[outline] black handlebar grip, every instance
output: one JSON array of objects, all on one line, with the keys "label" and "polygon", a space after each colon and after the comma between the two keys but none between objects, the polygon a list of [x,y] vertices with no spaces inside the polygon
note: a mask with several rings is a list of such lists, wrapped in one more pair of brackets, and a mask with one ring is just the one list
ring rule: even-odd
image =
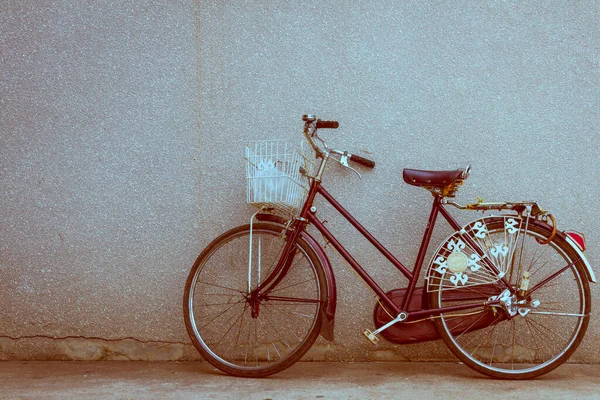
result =
[{"label": "black handlebar grip", "polygon": [[366,167],[372,168],[375,166],[375,162],[371,160],[359,156],[352,154],[354,155],[350,155],[350,160],[357,163],[362,165]]},{"label": "black handlebar grip", "polygon": [[316,124],[316,128],[322,128],[331,129],[335,129],[339,127],[339,122],[337,121],[326,121],[318,120]]}]

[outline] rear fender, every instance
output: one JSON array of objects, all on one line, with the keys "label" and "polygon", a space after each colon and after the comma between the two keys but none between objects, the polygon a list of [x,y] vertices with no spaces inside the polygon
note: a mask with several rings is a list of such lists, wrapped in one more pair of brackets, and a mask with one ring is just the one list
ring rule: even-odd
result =
[{"label": "rear fender", "polygon": [[[327,295],[325,301],[325,305],[322,309],[322,322],[320,334],[326,339],[333,342],[334,338],[334,323],[337,300],[337,291],[335,278],[331,264],[326,253],[314,238],[304,230],[301,234],[302,239],[306,241],[310,246],[319,260],[323,268],[326,277]],[[256,219],[260,221],[264,221],[273,222],[286,227],[287,221],[279,216],[268,214],[257,214]]]},{"label": "rear fender", "polygon": [[[585,267],[587,279],[593,283],[597,283],[594,272],[592,268],[580,247],[576,243],[570,236],[567,231],[557,231],[555,234],[565,241],[580,258]],[[546,225],[547,229],[552,230],[552,226],[544,222],[540,221],[535,221],[535,223],[542,225]]]},{"label": "rear fender", "polygon": [[586,274],[589,281],[593,283],[597,283],[594,273],[591,266],[587,260],[583,252],[576,243],[569,235],[564,232],[557,232],[557,235],[563,236],[566,242],[568,243],[581,259],[586,268]]}]

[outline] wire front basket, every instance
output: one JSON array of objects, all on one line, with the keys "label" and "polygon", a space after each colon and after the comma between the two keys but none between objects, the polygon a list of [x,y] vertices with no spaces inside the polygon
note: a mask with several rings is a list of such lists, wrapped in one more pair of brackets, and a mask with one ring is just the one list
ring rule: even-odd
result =
[{"label": "wire front basket", "polygon": [[256,142],[245,149],[247,186],[247,202],[265,211],[289,217],[296,215],[304,202],[308,188],[308,179],[300,173],[301,167],[310,174],[312,165],[308,162],[307,158],[297,151],[289,149],[287,143],[282,140],[265,140]]}]

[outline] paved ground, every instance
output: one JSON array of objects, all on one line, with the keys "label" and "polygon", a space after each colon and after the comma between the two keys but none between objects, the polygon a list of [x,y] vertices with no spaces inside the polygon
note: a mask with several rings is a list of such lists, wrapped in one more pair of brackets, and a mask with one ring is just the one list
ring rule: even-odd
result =
[{"label": "paved ground", "polygon": [[0,362],[0,399],[295,399],[413,399],[417,400],[434,399],[600,399],[600,365],[565,365],[537,380],[521,382],[492,380],[472,372],[464,366],[456,363],[299,363],[284,372],[266,379],[243,379],[226,376],[216,371],[206,363],[97,362],[6,362]]}]

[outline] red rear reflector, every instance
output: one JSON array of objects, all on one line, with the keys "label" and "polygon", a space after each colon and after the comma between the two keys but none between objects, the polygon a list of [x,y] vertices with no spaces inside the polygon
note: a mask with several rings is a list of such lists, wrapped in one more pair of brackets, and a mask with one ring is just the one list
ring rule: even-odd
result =
[{"label": "red rear reflector", "polygon": [[565,231],[565,234],[569,236],[577,245],[582,251],[584,251],[586,247],[585,240],[585,236],[581,233],[573,231]]}]

